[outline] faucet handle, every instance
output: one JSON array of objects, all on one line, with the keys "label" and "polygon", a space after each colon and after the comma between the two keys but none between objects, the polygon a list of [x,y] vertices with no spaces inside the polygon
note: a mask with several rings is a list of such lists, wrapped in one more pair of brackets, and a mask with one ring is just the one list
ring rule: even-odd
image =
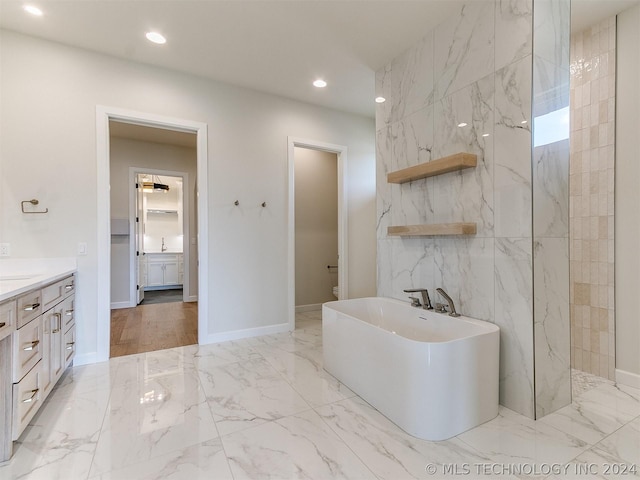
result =
[{"label": "faucet handle", "polygon": [[409,299],[411,300],[411,306],[414,307],[421,307],[422,305],[420,301],[417,297],[411,297],[410,295]]}]

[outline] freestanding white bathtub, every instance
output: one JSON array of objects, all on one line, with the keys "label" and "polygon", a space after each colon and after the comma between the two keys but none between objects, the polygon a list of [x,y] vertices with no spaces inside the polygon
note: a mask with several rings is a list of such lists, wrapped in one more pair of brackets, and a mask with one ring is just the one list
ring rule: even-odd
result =
[{"label": "freestanding white bathtub", "polygon": [[323,304],[323,352],[325,369],[409,434],[419,438],[433,441],[447,439],[496,417],[498,413],[499,377],[499,328],[493,324],[463,316],[455,318],[444,314],[413,307],[402,301],[386,298],[364,298],[330,302]]}]

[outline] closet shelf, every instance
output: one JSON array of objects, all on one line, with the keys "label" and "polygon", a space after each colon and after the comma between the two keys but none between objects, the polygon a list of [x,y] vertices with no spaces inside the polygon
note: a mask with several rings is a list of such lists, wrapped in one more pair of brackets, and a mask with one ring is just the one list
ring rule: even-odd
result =
[{"label": "closet shelf", "polygon": [[477,155],[468,153],[460,153],[423,163],[404,169],[388,173],[387,178],[388,183],[393,183],[400,184],[412,181],[464,169],[476,167],[477,163]]},{"label": "closet shelf", "polygon": [[445,224],[431,224],[417,225],[395,226],[388,226],[388,235],[393,236],[434,236],[457,235],[476,235],[477,227],[476,223],[449,223]]}]

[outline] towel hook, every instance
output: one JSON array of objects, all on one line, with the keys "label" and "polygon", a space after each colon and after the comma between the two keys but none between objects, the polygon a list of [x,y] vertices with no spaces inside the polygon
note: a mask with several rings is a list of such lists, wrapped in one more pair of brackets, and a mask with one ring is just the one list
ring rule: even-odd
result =
[{"label": "towel hook", "polygon": [[31,200],[22,201],[21,203],[21,207],[22,213],[29,214],[44,214],[49,212],[48,208],[45,208],[45,210],[37,211],[25,211],[24,207],[26,203],[30,203],[31,205],[35,206],[39,205],[39,200],[35,199],[31,199]]},{"label": "towel hook", "polygon": [[237,199],[234,203],[235,206],[239,206],[239,202]]},{"label": "towel hook", "polygon": [[266,202],[262,202],[261,206],[264,207],[266,207],[267,203],[266,205]]}]

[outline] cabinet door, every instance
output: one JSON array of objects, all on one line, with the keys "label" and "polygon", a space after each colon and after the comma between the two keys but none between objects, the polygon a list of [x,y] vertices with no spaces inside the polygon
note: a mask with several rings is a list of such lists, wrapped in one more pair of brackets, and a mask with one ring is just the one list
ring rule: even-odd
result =
[{"label": "cabinet door", "polygon": [[160,286],[164,285],[164,264],[160,263],[151,263],[151,262],[147,264],[147,279],[148,281],[147,286]]},{"label": "cabinet door", "polygon": [[164,285],[174,285],[179,283],[179,279],[178,264],[177,262],[164,263]]}]

